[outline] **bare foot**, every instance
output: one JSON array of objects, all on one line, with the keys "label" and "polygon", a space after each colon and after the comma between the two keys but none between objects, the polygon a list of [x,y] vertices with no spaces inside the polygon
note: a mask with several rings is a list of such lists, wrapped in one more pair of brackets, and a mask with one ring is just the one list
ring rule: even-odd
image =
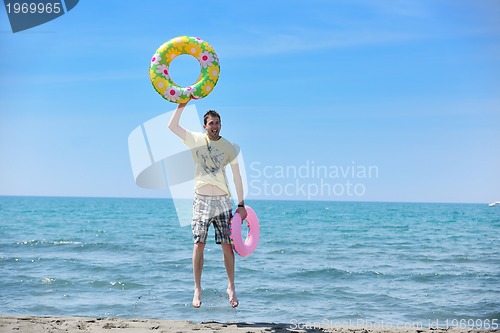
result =
[{"label": "bare foot", "polygon": [[227,288],[229,289],[226,290],[229,297],[229,302],[231,306],[231,307],[236,308],[239,304],[239,302],[236,296],[236,293],[234,289]]},{"label": "bare foot", "polygon": [[200,308],[202,303],[201,301],[202,289],[200,288],[195,288],[194,294],[192,302],[193,307],[196,308]]}]

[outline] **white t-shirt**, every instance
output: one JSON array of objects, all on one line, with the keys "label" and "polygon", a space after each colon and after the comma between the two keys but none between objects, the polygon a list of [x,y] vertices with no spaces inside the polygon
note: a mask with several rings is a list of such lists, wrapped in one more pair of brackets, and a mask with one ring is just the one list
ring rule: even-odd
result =
[{"label": "white t-shirt", "polygon": [[233,165],[238,164],[237,156],[238,154],[237,150],[233,144],[227,140],[221,137],[215,141],[209,139],[207,134],[203,133],[186,131],[186,139],[184,142],[191,150],[193,159],[195,166],[195,170],[194,187],[195,191],[205,185],[215,185],[225,192],[230,195],[225,175],[225,167],[229,164]]}]

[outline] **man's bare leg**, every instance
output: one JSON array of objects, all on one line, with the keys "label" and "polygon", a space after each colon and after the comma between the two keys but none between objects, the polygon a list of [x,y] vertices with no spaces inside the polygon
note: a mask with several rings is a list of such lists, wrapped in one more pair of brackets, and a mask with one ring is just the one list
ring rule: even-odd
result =
[{"label": "man's bare leg", "polygon": [[230,244],[221,243],[222,248],[224,257],[224,262],[228,278],[228,286],[227,291],[229,298],[230,305],[234,308],[238,306],[239,304],[236,294],[235,287],[235,258],[233,250]]},{"label": "man's bare leg", "polygon": [[194,246],[192,258],[193,269],[194,281],[194,294],[192,303],[193,307],[198,308],[201,306],[201,297],[202,293],[201,280],[202,273],[204,261],[204,251],[205,243],[195,243]]}]

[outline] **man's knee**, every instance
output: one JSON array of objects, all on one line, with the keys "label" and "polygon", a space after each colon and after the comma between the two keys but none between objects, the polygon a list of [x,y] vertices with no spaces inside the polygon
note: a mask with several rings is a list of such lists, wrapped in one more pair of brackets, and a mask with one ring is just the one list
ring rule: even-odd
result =
[{"label": "man's knee", "polygon": [[221,243],[221,246],[224,252],[233,252],[232,245],[230,244],[225,243]]},{"label": "man's knee", "polygon": [[194,250],[197,251],[203,251],[205,246],[205,243],[199,242],[198,242],[194,244]]}]

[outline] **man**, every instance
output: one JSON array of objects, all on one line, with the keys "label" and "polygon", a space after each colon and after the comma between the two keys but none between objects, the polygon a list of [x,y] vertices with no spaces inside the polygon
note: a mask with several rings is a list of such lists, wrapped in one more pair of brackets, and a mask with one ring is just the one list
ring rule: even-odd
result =
[{"label": "man", "polygon": [[181,138],[186,145],[191,148],[193,158],[195,165],[195,178],[192,229],[194,240],[194,246],[192,259],[194,280],[194,294],[192,304],[196,309],[201,306],[201,299],[202,293],[201,280],[204,258],[204,252],[209,226],[213,223],[215,230],[215,238],[217,245],[221,243],[228,280],[227,293],[231,307],[237,307],[239,303],[236,295],[234,279],[235,256],[231,244],[229,234],[229,226],[232,215],[232,207],[229,190],[225,174],[225,167],[230,164],[236,189],[238,201],[237,211],[244,220],[247,215],[244,205],[242,180],[237,159],[238,152],[234,145],[220,136],[221,124],[220,115],[212,110],[207,112],[204,117],[204,129],[206,133],[190,132],[179,125],[179,121],[187,103],[180,103],[174,112],[168,126],[171,131]]}]

